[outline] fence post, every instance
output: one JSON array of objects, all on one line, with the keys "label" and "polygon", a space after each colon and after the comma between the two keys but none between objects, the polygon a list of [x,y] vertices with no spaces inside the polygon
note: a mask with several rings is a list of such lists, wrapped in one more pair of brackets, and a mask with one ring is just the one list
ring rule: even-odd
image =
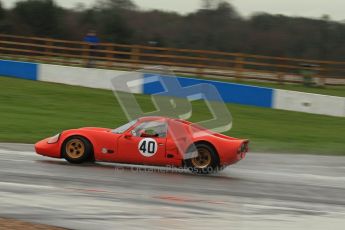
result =
[{"label": "fence post", "polygon": [[[204,68],[201,66],[196,69],[196,74],[200,76],[198,77],[202,77],[204,73]],[[201,58],[205,58],[205,55],[203,54],[200,55]],[[198,64],[204,65],[204,63],[201,63],[204,61],[201,61],[197,63],[200,63]]]},{"label": "fence post", "polygon": [[327,65],[325,64],[321,65],[323,66],[319,65],[318,68],[315,78],[317,77],[319,79],[318,84],[320,86],[325,86],[326,82]]},{"label": "fence post", "polygon": [[134,68],[138,68],[139,63],[138,62],[140,59],[140,47],[136,45],[133,45],[131,51],[131,60],[133,61],[132,64],[133,62],[132,67]]},{"label": "fence post", "polygon": [[277,74],[278,84],[283,85],[284,85],[284,74],[282,72],[278,72]]},{"label": "fence post", "polygon": [[51,55],[47,53],[51,52],[51,47],[53,44],[53,42],[49,40],[46,41],[46,45],[47,47],[45,49],[45,54],[46,56],[50,56]]},{"label": "fence post", "polygon": [[244,55],[242,54],[237,54],[237,56],[235,60],[236,65],[235,66],[236,74],[235,72],[235,77],[238,81],[239,80],[242,78],[244,67],[243,69],[244,59]]},{"label": "fence post", "polygon": [[113,62],[111,59],[113,58],[113,54],[112,51],[114,51],[114,47],[110,44],[108,44],[108,46],[106,48],[107,51],[109,51],[106,56],[107,56],[108,60],[107,61],[107,66],[110,67],[112,66]]},{"label": "fence post", "polygon": [[[279,68],[278,67],[277,76],[278,84],[284,85],[284,72],[282,71],[283,67]],[[283,66],[283,65],[286,63],[282,61],[284,60],[280,60],[278,63],[278,64]]]},{"label": "fence post", "polygon": [[90,60],[89,49],[89,45],[88,43],[84,43],[82,47],[83,47],[83,65],[87,67],[89,64]]},{"label": "fence post", "polygon": [[204,73],[203,69],[204,68],[200,67],[199,68],[198,67],[196,72],[199,77],[202,77]]}]

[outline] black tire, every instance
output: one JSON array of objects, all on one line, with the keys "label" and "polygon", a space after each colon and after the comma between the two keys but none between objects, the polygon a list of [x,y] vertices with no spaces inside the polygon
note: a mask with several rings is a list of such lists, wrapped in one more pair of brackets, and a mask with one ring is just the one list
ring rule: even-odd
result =
[{"label": "black tire", "polygon": [[[204,143],[197,143],[190,147],[189,151],[194,151],[192,150],[196,148],[198,155],[199,156],[191,159],[186,159],[185,164],[188,168],[188,169],[194,173],[201,174],[210,174],[218,172],[219,166],[219,157],[216,151],[210,144]],[[201,156],[205,154],[206,151],[208,156],[207,159]]]},{"label": "black tire", "polygon": [[62,146],[61,153],[62,153],[62,157],[66,159],[69,162],[75,164],[80,164],[86,162],[92,161],[93,157],[93,150],[92,145],[86,138],[79,136],[71,136],[65,140]]}]

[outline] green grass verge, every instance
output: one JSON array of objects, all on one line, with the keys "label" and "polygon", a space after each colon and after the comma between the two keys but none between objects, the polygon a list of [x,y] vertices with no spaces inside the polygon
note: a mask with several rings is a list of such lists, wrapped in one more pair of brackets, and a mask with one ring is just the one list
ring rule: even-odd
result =
[{"label": "green grass verge", "polygon": [[[0,142],[18,142],[33,143],[45,137],[50,136],[65,129],[87,126],[116,127],[126,122],[126,118],[114,96],[110,91],[31,81],[0,77]],[[305,153],[330,154],[345,155],[345,119],[333,117],[253,107],[230,104],[228,106],[234,118],[232,130],[224,134],[236,137],[251,139],[252,151],[258,151]],[[197,121],[210,117],[203,102],[194,102],[192,121]],[[149,110],[153,107],[149,96],[138,95],[141,105],[145,110]]]}]

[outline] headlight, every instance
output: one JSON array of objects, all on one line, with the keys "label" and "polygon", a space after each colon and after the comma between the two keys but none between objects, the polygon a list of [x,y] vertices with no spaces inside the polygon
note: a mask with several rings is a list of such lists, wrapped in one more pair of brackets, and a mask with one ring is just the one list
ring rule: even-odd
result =
[{"label": "headlight", "polygon": [[46,143],[50,144],[53,144],[57,142],[58,142],[60,135],[60,133],[59,133],[54,136],[49,138],[48,142]]}]

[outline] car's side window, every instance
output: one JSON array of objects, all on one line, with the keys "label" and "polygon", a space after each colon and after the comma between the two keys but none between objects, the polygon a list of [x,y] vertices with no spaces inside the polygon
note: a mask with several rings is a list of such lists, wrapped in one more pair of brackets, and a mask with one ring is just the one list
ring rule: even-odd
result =
[{"label": "car's side window", "polygon": [[166,122],[158,121],[150,121],[148,122],[144,122],[139,125],[132,130],[132,134],[133,136],[142,137],[159,137],[163,138],[167,136],[167,124]]}]

